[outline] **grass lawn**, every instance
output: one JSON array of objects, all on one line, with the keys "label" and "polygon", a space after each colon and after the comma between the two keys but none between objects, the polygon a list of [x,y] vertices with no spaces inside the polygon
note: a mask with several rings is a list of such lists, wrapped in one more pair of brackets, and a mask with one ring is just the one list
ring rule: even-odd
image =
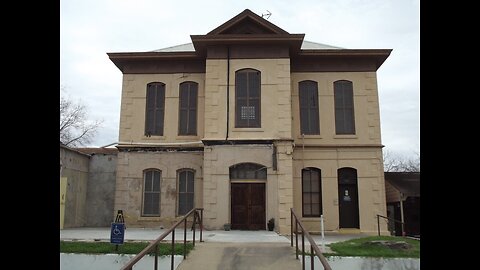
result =
[{"label": "grass lawn", "polygon": [[[415,240],[407,238],[390,236],[373,236],[363,238],[353,239],[328,245],[334,253],[325,253],[324,256],[346,256],[369,257],[399,257],[420,258],[420,240]],[[378,243],[373,243],[371,241],[405,242],[411,246],[406,249],[402,248],[395,248],[382,245],[378,245]]]},{"label": "grass lawn", "polygon": [[[105,254],[109,253],[114,254],[116,253],[121,254],[136,254],[140,253],[143,249],[149,245],[149,242],[126,242],[122,245],[118,245],[118,251],[115,250],[116,245],[112,244],[108,242],[89,242],[67,241],[60,241],[60,253],[75,253],[98,254]],[[159,252],[159,256],[167,255],[171,255],[171,244],[167,243],[160,243],[158,247]],[[183,255],[183,244],[177,243],[175,245],[175,255]],[[187,255],[193,248],[193,243],[187,243]],[[151,254],[154,255],[153,251]]]}]

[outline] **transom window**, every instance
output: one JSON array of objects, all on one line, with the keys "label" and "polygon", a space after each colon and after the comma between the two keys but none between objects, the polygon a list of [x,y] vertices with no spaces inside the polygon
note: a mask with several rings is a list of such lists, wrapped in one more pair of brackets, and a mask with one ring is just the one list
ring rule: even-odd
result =
[{"label": "transom window", "polygon": [[230,167],[230,179],[267,179],[267,170],[265,166],[260,165],[252,163],[240,163],[242,164],[237,164]]}]

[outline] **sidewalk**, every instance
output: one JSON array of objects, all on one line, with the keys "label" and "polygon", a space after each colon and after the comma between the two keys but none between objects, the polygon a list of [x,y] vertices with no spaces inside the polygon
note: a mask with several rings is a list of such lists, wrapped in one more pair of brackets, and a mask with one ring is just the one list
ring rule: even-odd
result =
[{"label": "sidewalk", "polygon": [[[207,242],[238,243],[290,243],[290,237],[286,236],[280,235],[273,231],[249,231],[233,230],[229,231],[219,230],[203,230],[203,241]],[[91,228],[83,227],[81,228],[69,228],[60,230],[60,240],[91,241],[110,241],[110,227]],[[151,241],[156,239],[167,230],[163,229],[143,228],[127,228],[125,232],[125,241]],[[349,234],[325,233],[325,245],[346,240],[368,236],[364,234]],[[322,239],[321,235],[312,235],[312,237],[320,248],[322,252],[330,252],[328,247],[322,248]],[[184,230],[181,228],[175,230],[175,241],[182,241],[184,237]],[[193,232],[187,228],[187,240],[192,241]],[[196,242],[200,240],[200,231],[196,230],[195,235]],[[310,244],[305,238],[305,247],[309,249]],[[166,241],[171,240],[171,233],[163,240]],[[301,235],[299,235],[299,246],[301,246]],[[295,237],[294,242],[295,245]]]},{"label": "sidewalk", "polygon": [[[264,242],[272,243],[279,242],[289,243],[289,238],[280,235],[272,231],[247,231],[233,230],[229,231],[217,230],[203,230],[203,240],[206,242],[228,242],[232,243],[239,242],[247,243]],[[110,227],[103,227],[101,228],[71,228],[60,230],[60,240],[93,241],[110,241]],[[137,228],[127,228],[125,231],[125,241],[149,241],[154,240],[166,231],[165,229]],[[175,237],[176,241],[182,241],[184,236],[184,230],[181,228],[175,230]],[[193,231],[187,228],[187,239],[188,241],[192,240],[193,235]],[[200,231],[197,229],[195,233],[195,239],[200,241]],[[167,241],[171,239],[171,233],[164,239]]]}]

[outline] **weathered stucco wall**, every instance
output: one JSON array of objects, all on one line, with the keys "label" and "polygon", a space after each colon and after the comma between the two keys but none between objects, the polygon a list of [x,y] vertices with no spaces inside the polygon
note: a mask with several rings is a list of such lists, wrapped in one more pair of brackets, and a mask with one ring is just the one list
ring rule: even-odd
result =
[{"label": "weathered stucco wall", "polygon": [[[195,202],[194,207],[201,207],[203,204],[203,152],[140,152],[118,152],[116,183],[115,204],[114,211],[123,210],[126,224],[127,226],[142,227],[168,227],[173,224],[176,219],[177,213],[177,189],[178,183],[177,170],[186,168],[194,170],[194,198]],[[161,190],[160,201],[160,217],[146,217],[142,216],[143,185],[143,171],[147,169],[157,169],[161,171],[160,190]]]},{"label": "weathered stucco wall", "polygon": [[93,227],[109,227],[114,218],[112,216],[114,212],[114,202],[116,177],[117,155],[115,154],[93,154],[90,159],[88,184],[87,185],[87,195],[86,199],[87,209],[87,215],[86,226]]},{"label": "weathered stucco wall", "polygon": [[89,156],[61,146],[60,151],[61,177],[66,177],[67,179],[65,198],[64,223],[64,228],[79,227],[85,226],[86,222],[86,203],[87,187],[89,164]]}]

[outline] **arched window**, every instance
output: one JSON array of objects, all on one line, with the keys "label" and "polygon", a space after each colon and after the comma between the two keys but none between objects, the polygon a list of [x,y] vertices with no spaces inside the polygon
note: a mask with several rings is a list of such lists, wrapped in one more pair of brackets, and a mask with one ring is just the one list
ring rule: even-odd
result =
[{"label": "arched window", "polygon": [[179,99],[179,124],[178,135],[197,135],[197,107],[198,85],[196,82],[184,82],[180,84]]},{"label": "arched window", "polygon": [[302,207],[303,217],[319,217],[323,213],[322,206],[322,199],[321,176],[321,170],[316,168],[306,168],[302,170]]},{"label": "arched window", "polygon": [[160,216],[160,194],[161,190],[160,187],[161,171],[154,169],[149,169],[144,171],[143,199],[143,216]]},{"label": "arched window", "polygon": [[267,168],[264,166],[252,163],[240,163],[242,164],[237,164],[230,167],[230,179],[267,179]]},{"label": "arched window", "polygon": [[164,121],[165,95],[165,84],[160,82],[154,82],[147,84],[146,99],[146,106],[145,129],[145,135],[149,137],[153,135],[162,136],[163,134]]},{"label": "arched window", "polygon": [[300,81],[299,84],[299,90],[300,112],[300,118],[301,134],[305,134],[310,135],[320,134],[319,121],[319,105],[318,90],[318,86],[317,82],[313,81]]},{"label": "arched window", "polygon": [[261,119],[260,114],[261,110],[260,106],[261,102],[261,75],[260,71],[252,69],[244,69],[236,72],[235,91],[235,127],[244,128],[257,128],[261,127]]},{"label": "arched window", "polygon": [[354,108],[353,89],[353,85],[351,81],[342,80],[334,82],[335,115],[335,120],[336,134],[355,134],[355,125]]},{"label": "arched window", "polygon": [[191,170],[183,169],[178,171],[178,215],[184,215],[194,208],[194,172]]}]

